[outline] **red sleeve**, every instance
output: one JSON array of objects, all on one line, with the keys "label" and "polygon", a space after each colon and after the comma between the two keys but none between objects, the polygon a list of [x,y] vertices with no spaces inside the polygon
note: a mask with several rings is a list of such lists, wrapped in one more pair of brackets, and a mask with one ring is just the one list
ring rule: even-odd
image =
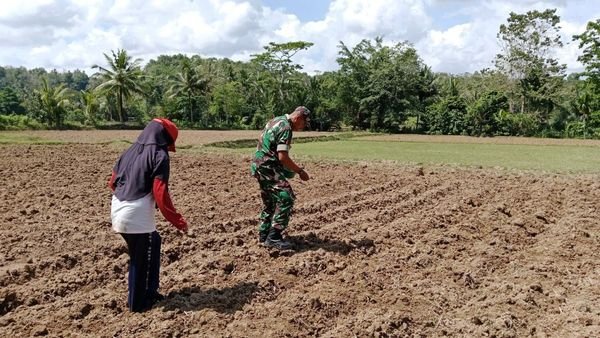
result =
[{"label": "red sleeve", "polygon": [[111,177],[108,182],[108,186],[114,193],[115,187],[114,182],[116,174],[113,170],[112,173]]},{"label": "red sleeve", "polygon": [[183,217],[176,210],[171,200],[170,196],[168,192],[168,186],[165,182],[158,178],[155,178],[153,185],[153,195],[160,211],[167,220],[177,228],[181,230],[185,229],[187,223]]}]

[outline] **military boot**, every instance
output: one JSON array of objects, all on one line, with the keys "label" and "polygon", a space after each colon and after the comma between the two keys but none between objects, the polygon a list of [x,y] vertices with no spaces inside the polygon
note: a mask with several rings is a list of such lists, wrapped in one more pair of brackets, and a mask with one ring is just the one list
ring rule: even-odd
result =
[{"label": "military boot", "polygon": [[293,250],[293,244],[289,242],[284,240],[281,234],[281,230],[275,228],[271,228],[266,239],[263,244],[264,246],[273,248],[281,250]]},{"label": "military boot", "polygon": [[268,236],[269,230],[264,230],[266,231],[259,231],[259,243],[264,243]]}]

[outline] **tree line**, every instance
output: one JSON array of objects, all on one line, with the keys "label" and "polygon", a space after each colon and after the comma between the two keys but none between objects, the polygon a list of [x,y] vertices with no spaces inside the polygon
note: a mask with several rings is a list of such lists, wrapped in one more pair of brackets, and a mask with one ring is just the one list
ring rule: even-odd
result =
[{"label": "tree line", "polygon": [[311,124],[312,130],[334,130],[344,128],[396,133],[419,133],[486,136],[505,135],[600,138],[600,19],[588,23],[585,31],[571,38],[580,48],[579,61],[586,67],[584,72],[566,75],[566,67],[554,57],[563,45],[560,36],[560,18],[554,9],[519,14],[511,13],[496,35],[501,49],[493,61],[494,67],[466,74],[435,73],[424,63],[410,42],[386,45],[382,38],[366,39],[351,47],[340,41],[337,61],[339,70],[308,75],[292,58],[314,45],[305,41],[271,43],[247,62],[182,55],[161,55],[142,66],[142,60],[133,58],[126,50],[120,49],[105,54],[105,64],[92,66],[96,73],[90,76],[81,71],[58,72],[54,70],[0,67],[0,129],[39,128],[101,128],[140,125],[156,116],[169,117],[184,128],[215,129],[260,129],[271,117],[292,111],[296,105],[306,105],[313,113]]}]

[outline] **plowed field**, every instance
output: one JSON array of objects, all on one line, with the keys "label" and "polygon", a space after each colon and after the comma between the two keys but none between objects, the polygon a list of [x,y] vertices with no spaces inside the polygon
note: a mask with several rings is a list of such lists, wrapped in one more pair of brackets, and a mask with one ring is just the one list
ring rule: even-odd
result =
[{"label": "plowed field", "polygon": [[600,330],[600,202],[600,182],[596,175],[560,175],[443,167],[390,166],[372,164],[304,163],[313,180],[307,182],[291,181],[298,199],[288,232],[298,251],[282,254],[257,245],[256,227],[260,203],[257,183],[248,175],[249,156],[177,152],[172,157],[170,190],[175,204],[193,229],[189,236],[181,235],[159,216],[159,231],[163,237],[161,290],[168,298],[146,313],[136,314],[126,311],[127,252],[124,241],[109,228],[110,191],[105,187],[112,165],[123,149],[111,145],[75,144],[67,145],[0,145],[2,183],[0,193],[0,336],[112,336],[159,337],[210,336],[253,337],[312,336],[334,337],[471,336],[519,337],[526,336],[596,336]]}]

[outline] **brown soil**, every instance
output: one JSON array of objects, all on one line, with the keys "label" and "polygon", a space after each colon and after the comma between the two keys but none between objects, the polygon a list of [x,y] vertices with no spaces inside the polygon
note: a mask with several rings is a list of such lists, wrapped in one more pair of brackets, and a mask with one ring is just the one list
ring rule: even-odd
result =
[{"label": "brown soil", "polygon": [[279,254],[257,246],[255,227],[260,206],[257,183],[248,175],[249,158],[232,155],[177,153],[172,158],[171,192],[176,206],[188,218],[193,232],[185,237],[161,220],[159,227],[163,237],[161,290],[168,298],[146,313],[136,315],[125,310],[127,257],[124,241],[111,231],[109,222],[110,192],[105,186],[112,166],[121,150],[107,145],[81,144],[56,146],[0,145],[4,183],[0,188],[0,336],[131,336],[142,337],[222,336],[241,337],[322,336],[326,337],[469,336],[519,337],[526,336],[593,336],[600,332],[600,231],[598,225],[600,186],[597,176],[565,176],[469,169],[321,163],[304,163],[314,179],[308,182],[292,181],[298,200],[288,233],[299,249],[296,253]]},{"label": "brown soil", "polygon": [[[600,140],[534,138],[530,137],[479,137],[444,135],[389,134],[382,134],[370,135],[362,134],[360,140],[415,142],[457,143],[502,144],[541,145],[569,145],[600,146]],[[45,140],[79,143],[101,143],[112,142],[116,140],[132,142],[136,139],[140,132],[139,130],[108,130],[78,131],[70,130],[64,131],[48,130],[40,131],[7,131],[1,132],[7,135],[38,137]],[[181,130],[179,136],[177,144],[181,146],[195,146],[215,142],[257,138],[257,130],[227,130],[223,131],[215,130]],[[330,135],[337,135],[332,132],[294,132],[295,136],[304,137]]]},{"label": "brown soil", "polygon": [[[138,130],[104,130],[84,131],[66,130],[68,131],[47,130],[42,131],[26,131],[2,132],[7,135],[37,137],[46,140],[77,143],[103,143],[116,141],[123,141],[134,142],[141,132]],[[212,130],[180,130],[177,145],[184,147],[189,146],[201,145],[209,143],[235,140],[242,139],[257,139],[259,131],[253,130],[238,130],[234,131],[228,130],[224,131]],[[319,136],[333,134],[328,132],[294,132],[294,135],[300,137]]]}]

